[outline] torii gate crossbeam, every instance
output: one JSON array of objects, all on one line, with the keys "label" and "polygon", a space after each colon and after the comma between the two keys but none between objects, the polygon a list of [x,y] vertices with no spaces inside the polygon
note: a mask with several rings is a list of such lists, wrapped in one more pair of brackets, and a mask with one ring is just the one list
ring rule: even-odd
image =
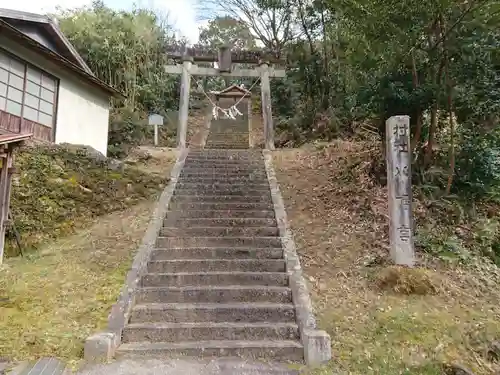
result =
[{"label": "torii gate crossbeam", "polygon": [[[221,47],[218,54],[218,58],[207,56],[191,56],[186,54],[182,55],[182,65],[165,65],[165,71],[170,74],[181,74],[181,91],[179,105],[179,120],[177,132],[177,146],[181,149],[186,147],[186,140],[188,117],[191,75],[208,76],[239,77],[260,77],[261,90],[262,112],[264,122],[265,144],[266,149],[275,150],[274,139],[274,129],[273,125],[270,86],[270,78],[281,78],[285,77],[285,70],[281,69],[274,69],[270,64],[270,60],[260,60],[258,68],[252,69],[232,69],[232,54],[228,47]],[[208,61],[206,60],[217,61],[220,68],[210,68],[193,65],[194,61]],[[246,60],[240,56],[236,59],[240,62],[254,62],[255,56]],[[179,57],[175,55],[173,57]]]}]

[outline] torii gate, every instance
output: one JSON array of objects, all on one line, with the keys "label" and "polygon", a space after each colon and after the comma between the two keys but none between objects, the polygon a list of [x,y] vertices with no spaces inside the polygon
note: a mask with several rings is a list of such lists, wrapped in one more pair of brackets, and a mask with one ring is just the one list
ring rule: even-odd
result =
[{"label": "torii gate", "polygon": [[[260,77],[261,91],[262,111],[264,126],[265,148],[274,151],[274,131],[272,113],[270,86],[270,78],[285,78],[285,69],[274,69],[272,63],[280,63],[284,61],[273,58],[262,52],[248,51],[231,52],[229,46],[221,46],[217,52],[211,51],[202,51],[187,47],[183,53],[168,53],[167,57],[182,61],[182,65],[165,65],[165,71],[170,74],[181,74],[181,91],[179,105],[179,119],[177,133],[177,146],[185,149],[188,117],[191,75],[234,77]],[[259,64],[255,69],[234,69],[233,63],[248,63]],[[218,62],[218,68],[210,68],[193,65],[194,62]]]}]

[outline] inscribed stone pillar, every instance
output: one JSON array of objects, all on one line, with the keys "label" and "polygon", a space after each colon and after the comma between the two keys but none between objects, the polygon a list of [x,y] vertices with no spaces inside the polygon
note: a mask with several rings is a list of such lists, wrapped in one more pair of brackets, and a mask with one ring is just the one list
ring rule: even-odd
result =
[{"label": "inscribed stone pillar", "polygon": [[183,56],[183,69],[181,77],[181,87],[179,107],[179,119],[177,136],[178,146],[181,149],[186,147],[186,139],[188,120],[190,90],[191,77],[190,70],[193,62],[193,58],[189,56]]},{"label": "inscribed stone pillar", "polygon": [[265,62],[260,63],[261,75],[261,91],[262,111],[264,123],[265,148],[269,150],[275,150],[274,141],[274,132],[272,115],[271,98],[270,88],[269,65]]},{"label": "inscribed stone pillar", "polygon": [[410,121],[409,116],[393,116],[386,121],[386,153],[387,163],[389,211],[390,221],[390,248],[392,260],[398,265],[402,265],[413,267],[415,260],[413,238],[413,234],[411,176],[411,158],[409,126]]}]

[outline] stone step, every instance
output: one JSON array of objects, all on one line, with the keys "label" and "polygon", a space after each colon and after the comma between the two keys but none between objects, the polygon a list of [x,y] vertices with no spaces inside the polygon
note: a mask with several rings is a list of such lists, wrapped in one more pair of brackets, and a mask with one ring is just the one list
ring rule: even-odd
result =
[{"label": "stone step", "polygon": [[235,156],[231,158],[231,156],[227,156],[226,158],[222,159],[210,159],[212,158],[204,159],[191,159],[187,157],[185,162],[185,166],[193,165],[208,166],[216,168],[234,168],[241,167],[264,168],[265,164],[263,160],[244,158],[238,158]]},{"label": "stone step", "polygon": [[174,196],[195,196],[199,197],[212,196],[221,196],[240,197],[240,200],[246,200],[241,198],[254,197],[260,197],[263,195],[270,195],[270,189],[268,186],[266,190],[257,190],[250,187],[246,188],[245,187],[223,188],[213,188],[210,186],[204,186],[200,184],[198,187],[189,189],[185,188],[175,189]]},{"label": "stone step", "polygon": [[[146,342],[138,343],[129,343],[121,345],[118,349],[116,353],[118,357],[133,358],[141,358],[141,357],[165,359],[178,356],[202,358],[223,357],[235,357],[254,360],[270,360],[288,362],[298,362],[303,361],[304,350],[302,345],[297,341],[274,341],[270,340],[262,341],[243,341],[229,340],[227,341],[201,341],[195,342],[157,343]],[[260,374],[260,372],[255,372],[254,374]]]},{"label": "stone step", "polygon": [[226,149],[235,148],[239,148],[244,149],[245,145],[247,148],[249,143],[247,139],[230,139],[224,138],[222,139],[212,139],[208,141],[207,142],[207,146],[213,149],[219,148]]},{"label": "stone step", "polygon": [[186,162],[194,162],[203,163],[212,162],[217,164],[222,163],[230,163],[228,164],[237,163],[248,163],[252,165],[264,165],[264,160],[261,155],[256,156],[254,155],[215,155],[193,154],[190,152],[186,159]]},{"label": "stone step", "polygon": [[214,140],[207,142],[208,147],[214,149],[218,148],[223,149],[232,149],[230,148],[239,149],[243,149],[248,148],[249,144],[248,140],[230,140],[220,139],[218,140]]},{"label": "stone step", "polygon": [[207,183],[203,184],[198,182],[193,182],[189,180],[181,180],[176,184],[176,189],[198,190],[203,189],[209,191],[246,191],[250,192],[255,191],[266,192],[270,191],[270,187],[266,180],[256,181],[247,181],[243,182],[227,180],[222,180],[216,181],[212,183]]},{"label": "stone step", "polygon": [[216,123],[212,123],[210,130],[210,134],[243,134],[248,133],[248,120],[241,121],[237,121],[230,119],[223,119],[217,121],[224,121],[220,124]]},{"label": "stone step", "polygon": [[225,183],[231,183],[233,179],[241,178],[246,179],[251,179],[255,180],[254,183],[263,184],[267,182],[267,174],[264,172],[242,171],[231,172],[218,170],[220,171],[204,168],[199,169],[193,169],[189,170],[187,169],[181,172],[179,176],[180,178],[179,182],[194,182],[192,181],[184,181],[185,178],[217,178],[219,183],[224,183],[225,179],[228,181]]},{"label": "stone step", "polygon": [[211,164],[209,165],[204,165],[198,164],[192,163],[194,164],[185,164],[182,171],[187,171],[192,170],[196,171],[201,172],[206,169],[209,172],[214,173],[240,173],[244,172],[257,174],[258,173],[265,174],[265,168],[262,166],[252,166],[247,164],[233,165],[228,165],[224,164],[219,166]]},{"label": "stone step", "polygon": [[175,227],[189,228],[196,227],[212,227],[210,226],[219,227],[270,227],[277,226],[277,223],[275,219],[267,218],[221,218],[223,217],[215,218],[179,218],[174,214],[171,219],[168,218],[164,220],[164,226],[167,227],[171,224],[175,223]]},{"label": "stone step", "polygon": [[214,164],[210,162],[204,163],[196,163],[190,162],[192,163],[186,163],[183,170],[198,169],[206,169],[209,171],[217,171],[221,172],[230,171],[228,172],[235,171],[248,171],[249,173],[254,172],[261,172],[263,175],[265,172],[265,168],[260,165],[249,165],[248,163],[232,164]]},{"label": "stone step", "polygon": [[263,162],[264,158],[261,152],[253,150],[243,150],[243,152],[238,151],[234,152],[225,153],[218,150],[202,149],[204,150],[191,150],[186,158],[190,158],[198,160],[206,160],[206,158],[211,158],[212,160],[216,160],[221,157],[224,157],[223,160],[243,160],[258,161]]},{"label": "stone step", "polygon": [[265,185],[269,186],[266,176],[247,176],[237,175],[233,176],[223,175],[216,175],[211,174],[205,175],[180,176],[178,183],[187,183],[204,185],[217,184],[250,184]]},{"label": "stone step", "polygon": [[210,130],[208,137],[216,138],[221,137],[229,137],[233,135],[235,136],[244,137],[246,136],[248,139],[249,130],[248,123],[247,119],[247,123],[240,126],[231,126],[230,128],[226,126],[222,127],[213,127],[213,124],[211,125]]},{"label": "stone step", "polygon": [[160,236],[169,237],[183,237],[187,236],[202,237],[220,237],[224,236],[235,237],[270,237],[279,235],[279,231],[277,227],[216,227],[213,226],[209,227],[163,227],[160,232]]},{"label": "stone step", "polygon": [[[215,179],[219,182],[228,182],[240,179],[244,181],[251,180],[258,183],[264,183],[268,181],[266,173],[254,173],[250,172],[246,173],[234,173],[214,172],[206,170],[200,170],[196,171],[183,171],[179,176],[179,182],[196,182],[200,179]],[[185,181],[189,179],[192,181]]]},{"label": "stone step", "polygon": [[246,132],[236,132],[228,133],[230,132],[225,133],[219,132],[209,134],[208,139],[215,141],[237,141],[248,140],[249,134],[249,133],[245,131]]},{"label": "stone step", "polygon": [[209,136],[207,140],[207,145],[210,141],[210,143],[223,143],[231,145],[231,144],[248,142],[249,138],[248,134],[225,134],[227,135],[219,134],[221,135]]},{"label": "stone step", "polygon": [[233,128],[233,131],[228,131],[224,129],[211,128],[211,132],[209,133],[209,137],[216,139],[231,139],[231,137],[238,138],[243,138],[248,137],[249,133],[248,129],[248,125],[243,127],[238,129],[239,128]]},{"label": "stone step", "polygon": [[207,141],[207,146],[211,148],[212,149],[217,149],[218,147],[223,149],[227,149],[236,148],[244,149],[245,145],[248,149],[249,142],[248,137],[246,137],[242,139],[236,138],[223,138],[217,139],[213,138],[213,139]]},{"label": "stone step", "polygon": [[227,286],[212,286],[152,287],[142,288],[137,291],[136,303],[140,304],[149,303],[225,303],[244,302],[248,303],[257,302],[282,303],[288,304],[292,302],[292,297],[291,290],[287,287],[265,286],[250,286],[231,285]]},{"label": "stone step", "polygon": [[135,305],[131,313],[130,323],[159,322],[181,323],[194,322],[243,322],[253,323],[260,322],[284,323],[286,322],[295,323],[295,309],[293,304],[254,303],[250,304],[243,303],[225,304],[217,303],[211,304],[207,303],[187,304],[169,304],[154,303],[148,304]]},{"label": "stone step", "polygon": [[216,166],[232,166],[245,165],[259,167],[265,166],[264,159],[262,154],[244,154],[244,151],[249,151],[249,149],[237,150],[228,150],[214,149],[212,154],[204,155],[193,155],[189,154],[186,158],[186,163],[197,163],[204,164],[211,163]]},{"label": "stone step", "polygon": [[227,170],[240,170],[259,171],[264,172],[265,170],[263,163],[250,164],[246,162],[235,163],[231,164],[227,163],[214,163],[211,161],[201,163],[197,162],[186,162],[183,169],[201,169],[218,170],[222,171]]},{"label": "stone step", "polygon": [[294,323],[225,323],[202,322],[200,323],[137,323],[126,326],[123,332],[123,342],[170,342],[212,340],[299,340],[298,326]]},{"label": "stone step", "polygon": [[257,157],[262,157],[262,155],[260,151],[252,150],[234,151],[230,151],[226,153],[222,152],[219,150],[212,150],[208,148],[203,148],[205,149],[198,149],[194,150],[194,149],[189,151],[189,155],[191,156],[196,155],[204,155],[202,156],[211,155],[209,156],[225,154],[226,155],[252,156]]},{"label": "stone step", "polygon": [[271,195],[269,191],[269,194],[253,196],[248,196],[244,197],[240,196],[220,195],[208,195],[204,196],[190,195],[180,195],[174,194],[171,198],[171,202],[192,203],[200,202],[211,203],[264,203],[272,204]]},{"label": "stone step", "polygon": [[188,211],[227,211],[225,212],[235,211],[239,212],[244,211],[248,211],[250,217],[250,212],[258,211],[272,211],[274,216],[274,207],[272,203],[268,201],[266,202],[234,202],[230,203],[226,202],[213,202],[209,203],[200,201],[195,202],[179,201],[171,200],[169,207],[171,211],[175,210],[184,212],[187,214]]},{"label": "stone step", "polygon": [[221,259],[177,259],[173,260],[151,261],[148,264],[148,273],[171,273],[182,272],[186,273],[193,272],[279,272],[286,272],[285,261],[282,259]]},{"label": "stone step", "polygon": [[274,210],[255,210],[241,209],[232,210],[230,208],[223,210],[195,210],[173,211],[168,211],[166,217],[168,218],[172,217],[177,219],[196,220],[212,219],[221,220],[244,220],[252,221],[256,219],[264,219],[268,223],[274,225],[276,224]]},{"label": "stone step", "polygon": [[226,136],[228,137],[214,137],[210,138],[207,140],[207,144],[210,148],[214,148],[214,146],[219,145],[229,146],[244,145],[248,145],[249,140],[248,136],[238,137]]},{"label": "stone step", "polygon": [[147,274],[142,277],[141,282],[142,287],[172,287],[210,285],[224,286],[233,285],[244,285],[277,286],[288,287],[288,275],[284,273],[245,272],[207,272],[187,273],[179,273]]},{"label": "stone step", "polygon": [[230,141],[236,142],[240,141],[240,142],[245,140],[248,141],[249,135],[248,129],[234,129],[238,131],[232,132],[220,132],[215,129],[215,132],[211,132],[208,137],[208,139],[210,139],[214,141],[223,141],[232,142]]},{"label": "stone step", "polygon": [[211,166],[189,165],[185,165],[182,172],[193,173],[216,174],[225,174],[248,175],[266,175],[265,167],[237,166],[239,167],[217,167]]},{"label": "stone step", "polygon": [[215,129],[215,132],[211,132],[208,137],[209,139],[218,140],[237,140],[248,139],[249,133],[246,129],[238,129],[241,131],[229,132],[220,132]]},{"label": "stone step", "polygon": [[[258,167],[264,166],[264,162],[260,160],[246,159],[245,158],[236,160],[228,159],[230,157],[223,158],[217,159],[209,158],[203,159],[187,160],[186,163],[192,163],[193,165],[200,164],[206,165],[207,164],[218,166],[237,166],[242,165]],[[232,163],[228,163],[229,160]]]},{"label": "stone step", "polygon": [[188,156],[185,162],[185,166],[190,165],[213,166],[222,167],[241,166],[239,165],[248,166],[252,166],[259,167],[264,165],[264,160],[252,160],[248,159],[244,160],[238,159],[228,159],[230,158],[222,159],[212,159],[192,158]]},{"label": "stone step", "polygon": [[214,149],[218,149],[229,150],[231,149],[242,150],[250,148],[248,144],[244,145],[231,145],[223,144],[219,145],[215,144],[210,144],[209,147]]},{"label": "stone step", "polygon": [[176,186],[176,190],[179,189],[195,189],[202,188],[208,190],[228,190],[230,191],[235,190],[242,191],[240,190],[262,191],[266,192],[270,190],[270,187],[267,181],[262,182],[246,183],[232,183],[228,181],[221,181],[209,184],[200,184],[195,182],[179,181]]},{"label": "stone step", "polygon": [[226,140],[228,141],[235,140],[235,141],[244,139],[248,140],[249,135],[248,128],[248,127],[244,128],[239,128],[233,129],[236,131],[228,132],[224,130],[226,129],[211,129],[211,131],[208,136],[209,139],[218,140]]},{"label": "stone step", "polygon": [[196,248],[181,248],[159,249],[152,250],[151,261],[157,261],[177,259],[249,259],[283,259],[283,250],[279,248],[228,248],[206,247],[198,247]]},{"label": "stone step", "polygon": [[213,134],[206,139],[212,143],[223,142],[228,144],[248,142],[249,137],[248,133],[234,133],[230,134]]},{"label": "stone step", "polygon": [[206,174],[189,174],[181,175],[177,183],[199,183],[197,184],[207,183],[232,184],[230,183],[239,184],[263,184],[268,183],[267,176],[262,175],[242,174],[215,174],[210,173]]},{"label": "stone step", "polygon": [[186,247],[190,248],[195,247],[228,247],[237,248],[241,247],[248,248],[248,247],[255,248],[277,248],[281,249],[282,247],[281,239],[278,237],[197,237],[193,236],[189,237],[160,237],[157,238],[156,248],[177,248]]},{"label": "stone step", "polygon": [[202,160],[241,160],[258,161],[260,162],[264,160],[262,155],[260,152],[252,150],[232,151],[227,151],[203,149],[204,150],[190,150],[187,158]]},{"label": "stone step", "polygon": [[246,122],[241,124],[241,127],[234,123],[229,123],[227,124],[231,126],[230,130],[223,127],[221,128],[217,128],[217,126],[213,127],[211,127],[209,135],[214,136],[219,136],[240,135],[248,135],[248,123]]},{"label": "stone step", "polygon": [[223,159],[204,159],[206,160],[199,159],[191,160],[186,158],[185,167],[192,166],[202,168],[200,167],[223,168],[234,168],[243,167],[250,168],[261,169],[265,168],[265,163],[260,160],[240,158],[241,159],[228,159],[231,157],[229,156]]}]

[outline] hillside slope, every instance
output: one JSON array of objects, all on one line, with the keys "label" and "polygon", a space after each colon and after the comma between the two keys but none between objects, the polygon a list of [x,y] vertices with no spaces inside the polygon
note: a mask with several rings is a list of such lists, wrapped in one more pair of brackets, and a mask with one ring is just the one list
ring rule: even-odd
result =
[{"label": "hillside slope", "polygon": [[[373,181],[368,171],[374,156],[369,144],[339,141],[329,144],[309,145],[296,149],[281,150],[274,153],[274,162],[303,267],[309,281],[320,327],[329,332],[332,338],[333,360],[329,368],[318,374],[331,374],[332,369],[338,374],[431,375],[443,374],[442,366],[457,363],[472,369],[476,375],[498,374],[500,365],[488,352],[494,342],[500,338],[500,270],[478,250],[481,238],[477,237],[463,238],[463,251],[452,254],[440,252],[445,236],[454,233],[455,227],[445,226],[447,215],[436,216],[415,193],[415,214],[417,226],[418,269],[408,270],[391,266],[388,256],[388,214],[386,189]],[[462,227],[475,228],[476,222],[466,222]],[[430,231],[428,225],[435,225]]]}]

